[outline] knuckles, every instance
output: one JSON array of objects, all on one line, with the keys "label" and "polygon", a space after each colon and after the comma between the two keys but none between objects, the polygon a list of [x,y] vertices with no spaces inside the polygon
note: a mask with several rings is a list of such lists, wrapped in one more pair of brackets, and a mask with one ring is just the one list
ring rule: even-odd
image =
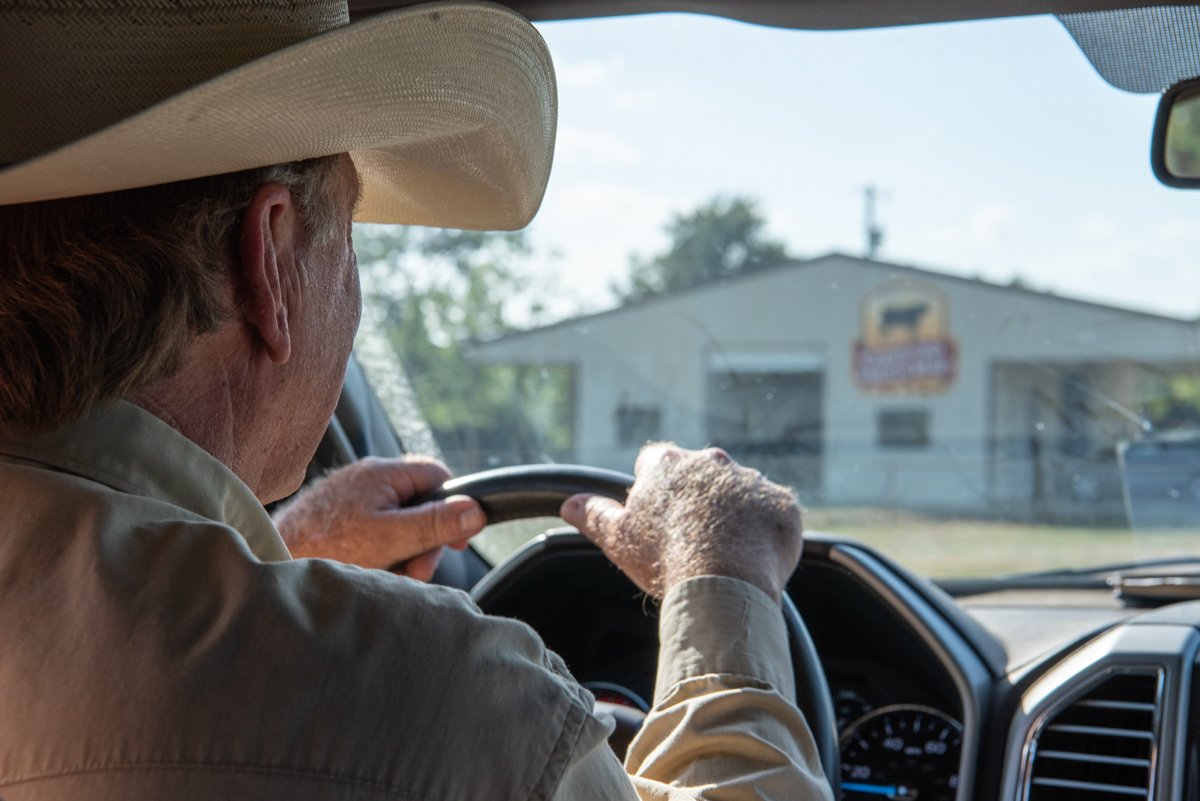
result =
[{"label": "knuckles", "polygon": [[724,449],[717,447],[711,447],[702,451],[708,458],[720,465],[733,465],[737,466],[733,459]]},{"label": "knuckles", "polygon": [[732,469],[750,470],[739,465],[722,447],[708,447],[700,450],[684,449],[672,442],[654,442],[643,447],[635,464],[635,473],[639,479],[643,477],[649,478],[656,474],[669,474],[697,461],[709,462],[719,466],[726,466]]}]

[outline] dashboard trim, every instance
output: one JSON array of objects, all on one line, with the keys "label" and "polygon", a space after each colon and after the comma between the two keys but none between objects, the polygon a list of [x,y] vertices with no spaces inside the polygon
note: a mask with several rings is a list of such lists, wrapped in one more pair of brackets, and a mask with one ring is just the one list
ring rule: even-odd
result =
[{"label": "dashboard trim", "polygon": [[899,613],[951,676],[961,700],[963,711],[963,737],[957,798],[962,801],[973,798],[976,761],[981,738],[982,710],[987,709],[987,699],[992,679],[991,674],[974,649],[928,602],[869,553],[851,545],[839,543],[830,546],[828,558],[853,574]]},{"label": "dashboard trim", "polygon": [[1024,692],[1010,726],[1000,797],[1003,801],[1021,801],[1028,797],[1028,784],[1034,737],[1049,718],[1113,673],[1154,671],[1160,674],[1159,716],[1153,762],[1149,798],[1177,798],[1182,791],[1187,715],[1192,669],[1200,644],[1200,632],[1188,625],[1135,624],[1131,622],[1107,631],[1047,671]]},{"label": "dashboard trim", "polygon": [[1052,704],[1042,710],[1027,731],[1021,755],[1020,773],[1018,781],[1019,797],[1022,801],[1028,801],[1032,784],[1033,763],[1037,753],[1037,741],[1049,721],[1060,712],[1074,703],[1082,696],[1115,675],[1125,674],[1156,675],[1158,682],[1155,704],[1156,708],[1153,726],[1147,799],[1153,798],[1157,785],[1159,758],[1163,742],[1165,670],[1161,667],[1153,665],[1111,667],[1094,674],[1086,681],[1067,694],[1057,697]]}]

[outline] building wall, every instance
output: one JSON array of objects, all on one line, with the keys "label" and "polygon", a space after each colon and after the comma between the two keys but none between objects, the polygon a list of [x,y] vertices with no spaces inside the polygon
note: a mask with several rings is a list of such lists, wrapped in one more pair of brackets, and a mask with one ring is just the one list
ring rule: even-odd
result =
[{"label": "building wall", "polygon": [[[478,360],[496,363],[566,363],[576,365],[577,405],[574,459],[583,463],[630,471],[640,442],[618,443],[617,409],[659,409],[659,436],[692,448],[708,444],[707,401],[709,373],[723,365],[786,364],[823,371],[823,434],[818,483],[800,489],[803,501],[830,505],[897,504],[911,507],[978,512],[1031,501],[1036,495],[1029,452],[1039,414],[1045,418],[1042,441],[1062,441],[1061,421],[1030,406],[1032,396],[1062,400],[1065,376],[1082,375],[1109,388],[1114,402],[1134,406],[1143,365],[1190,364],[1196,359],[1196,336],[1190,323],[1087,304],[843,256],[831,256],[699,288],[485,344],[476,350]],[[855,381],[853,347],[864,336],[860,304],[882,286],[903,286],[907,283],[939,289],[948,303],[946,328],[958,351],[957,376],[941,389],[882,393],[863,390]],[[880,411],[929,410],[930,444],[920,449],[885,449],[876,443]],[[1113,430],[1128,435],[1137,427],[1118,413]]]}]

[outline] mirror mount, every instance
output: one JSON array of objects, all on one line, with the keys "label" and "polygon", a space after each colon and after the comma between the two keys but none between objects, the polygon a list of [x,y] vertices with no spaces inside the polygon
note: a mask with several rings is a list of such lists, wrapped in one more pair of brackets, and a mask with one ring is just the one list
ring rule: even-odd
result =
[{"label": "mirror mount", "polygon": [[1156,116],[1152,138],[1151,161],[1154,174],[1161,183],[1178,189],[1200,189],[1200,77],[1180,81],[1164,91]]}]

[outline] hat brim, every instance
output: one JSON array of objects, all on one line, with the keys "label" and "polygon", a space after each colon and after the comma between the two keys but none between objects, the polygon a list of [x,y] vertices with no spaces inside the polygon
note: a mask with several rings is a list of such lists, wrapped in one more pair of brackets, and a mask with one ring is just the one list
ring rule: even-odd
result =
[{"label": "hat brim", "polygon": [[451,1],[411,7],[378,15],[280,50],[192,88],[87,137],[0,172],[0,205],[117,191],[346,152],[351,153],[364,189],[357,220],[484,230],[515,230],[528,224],[540,205],[552,162],[557,110],[553,65],[544,41],[533,26],[513,11],[492,3]]}]

